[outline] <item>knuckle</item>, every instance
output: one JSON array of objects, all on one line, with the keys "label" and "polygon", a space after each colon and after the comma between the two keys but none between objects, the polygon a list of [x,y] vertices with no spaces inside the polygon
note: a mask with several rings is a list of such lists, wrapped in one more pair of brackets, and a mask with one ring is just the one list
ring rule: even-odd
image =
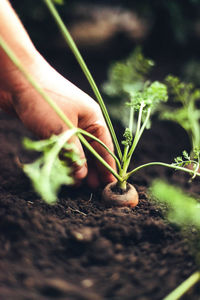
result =
[{"label": "knuckle", "polygon": [[103,118],[102,113],[100,106],[97,102],[93,100],[91,103],[90,101],[91,109],[92,107],[91,112],[94,118],[94,115],[97,116],[102,119]]},{"label": "knuckle", "polygon": [[50,124],[46,126],[45,127],[45,128],[41,130],[41,127],[39,123],[37,127],[36,128],[36,129],[38,133],[37,135],[41,137],[42,138],[48,138],[53,135],[57,135],[61,134],[64,130],[64,126],[61,124],[55,124],[54,126],[50,126]]},{"label": "knuckle", "polygon": [[78,165],[75,163],[73,163],[72,168],[74,177],[77,179],[82,179],[86,177],[87,173],[87,169],[86,165],[81,165],[83,166]]},{"label": "knuckle", "polygon": [[89,133],[99,138],[100,139],[105,136],[107,130],[105,126],[106,125],[101,122],[101,121],[97,121],[89,125],[86,129]]}]

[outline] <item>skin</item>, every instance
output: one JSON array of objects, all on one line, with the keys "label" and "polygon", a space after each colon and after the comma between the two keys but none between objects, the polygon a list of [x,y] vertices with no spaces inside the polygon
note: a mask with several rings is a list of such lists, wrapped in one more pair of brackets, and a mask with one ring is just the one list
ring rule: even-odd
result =
[{"label": "skin", "polygon": [[[48,63],[35,48],[22,24],[10,4],[8,0],[0,0],[0,34],[19,58],[26,69],[37,81],[58,105],[75,126],[83,129],[93,134],[100,139],[113,151],[113,147],[112,140],[99,106],[93,99],[62,76],[54,69]],[[55,113],[34,89],[30,85],[13,64],[0,47],[0,108],[5,111],[16,115],[24,124],[29,129],[41,138],[46,138],[53,134],[58,134],[68,129]],[[77,183],[87,176],[88,182],[91,187],[97,187],[100,183],[104,184],[115,181],[115,178],[101,165],[92,158],[87,156],[87,160],[81,168],[74,163],[74,173]],[[113,158],[99,144],[93,141],[89,141],[98,153],[115,169],[115,163]],[[86,158],[83,149],[78,139],[74,138],[73,142],[77,145],[81,157]],[[95,165],[95,170],[91,167]]]}]

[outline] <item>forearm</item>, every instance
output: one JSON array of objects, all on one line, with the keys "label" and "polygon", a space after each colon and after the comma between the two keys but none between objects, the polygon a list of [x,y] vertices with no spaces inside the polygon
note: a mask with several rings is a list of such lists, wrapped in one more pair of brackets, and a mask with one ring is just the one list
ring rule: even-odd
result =
[{"label": "forearm", "polygon": [[[34,63],[35,65],[35,60],[38,59],[39,55],[36,50],[24,28],[22,24],[10,4],[8,0],[0,0],[0,34],[1,36],[11,48],[15,53],[18,58],[23,61],[23,63],[29,70]],[[6,90],[12,90],[18,87],[24,79],[22,77],[7,56],[4,52],[2,48],[0,48],[0,88]]]}]

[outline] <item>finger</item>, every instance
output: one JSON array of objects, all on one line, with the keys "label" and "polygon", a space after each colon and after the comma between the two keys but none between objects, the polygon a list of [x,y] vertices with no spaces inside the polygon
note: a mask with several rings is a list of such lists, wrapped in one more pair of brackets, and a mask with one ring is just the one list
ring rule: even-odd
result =
[{"label": "finger", "polygon": [[[27,95],[22,95],[21,96],[21,100],[17,106],[18,115],[26,127],[30,129],[33,132],[39,137],[43,139],[48,138],[53,134],[57,135],[69,129],[64,123],[57,115],[47,103],[36,94],[34,90],[28,90],[28,96],[31,96],[31,99],[36,99],[32,103],[28,103],[28,105],[26,100],[22,108],[21,101],[23,104],[23,98],[27,99]],[[78,162],[70,162],[73,174],[76,180],[80,180],[87,176],[87,164],[85,163],[81,166],[76,163]],[[70,139],[69,143],[74,143],[77,148],[78,152],[80,156],[81,160],[85,161],[85,157],[83,149],[77,137],[75,137]],[[69,107],[66,108],[63,101],[61,101],[63,111],[67,114],[67,113],[71,115],[72,122],[76,124],[77,122],[77,114],[72,112]],[[15,105],[17,102],[15,100]]]}]

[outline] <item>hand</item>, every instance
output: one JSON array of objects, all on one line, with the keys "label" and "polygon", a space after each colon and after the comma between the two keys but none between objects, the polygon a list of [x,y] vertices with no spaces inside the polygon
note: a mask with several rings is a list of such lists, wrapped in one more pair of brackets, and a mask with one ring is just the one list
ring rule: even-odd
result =
[{"label": "hand", "polygon": [[[26,63],[25,67],[32,75],[42,87],[63,111],[75,127],[81,128],[94,135],[106,144],[111,151],[113,151],[113,144],[107,127],[99,106],[94,100],[63,77],[57,72],[38,54],[33,64]],[[64,123],[56,114],[52,109],[22,76],[18,70],[13,69],[4,73],[4,81],[12,82],[13,84],[5,89],[7,90],[0,89],[0,107],[5,110],[10,112],[14,111],[24,124],[28,128],[41,138],[46,138],[53,134],[58,134],[68,129]],[[93,157],[88,157],[88,165],[86,162],[82,167],[75,166],[75,177],[78,182],[88,175],[88,182],[92,187],[96,187],[101,183],[115,182],[115,178],[99,162],[95,161]],[[115,169],[115,163],[112,157],[100,144],[89,139],[89,142],[96,151]],[[85,158],[85,154],[78,138],[74,138],[73,142],[78,146],[81,158]]]}]

